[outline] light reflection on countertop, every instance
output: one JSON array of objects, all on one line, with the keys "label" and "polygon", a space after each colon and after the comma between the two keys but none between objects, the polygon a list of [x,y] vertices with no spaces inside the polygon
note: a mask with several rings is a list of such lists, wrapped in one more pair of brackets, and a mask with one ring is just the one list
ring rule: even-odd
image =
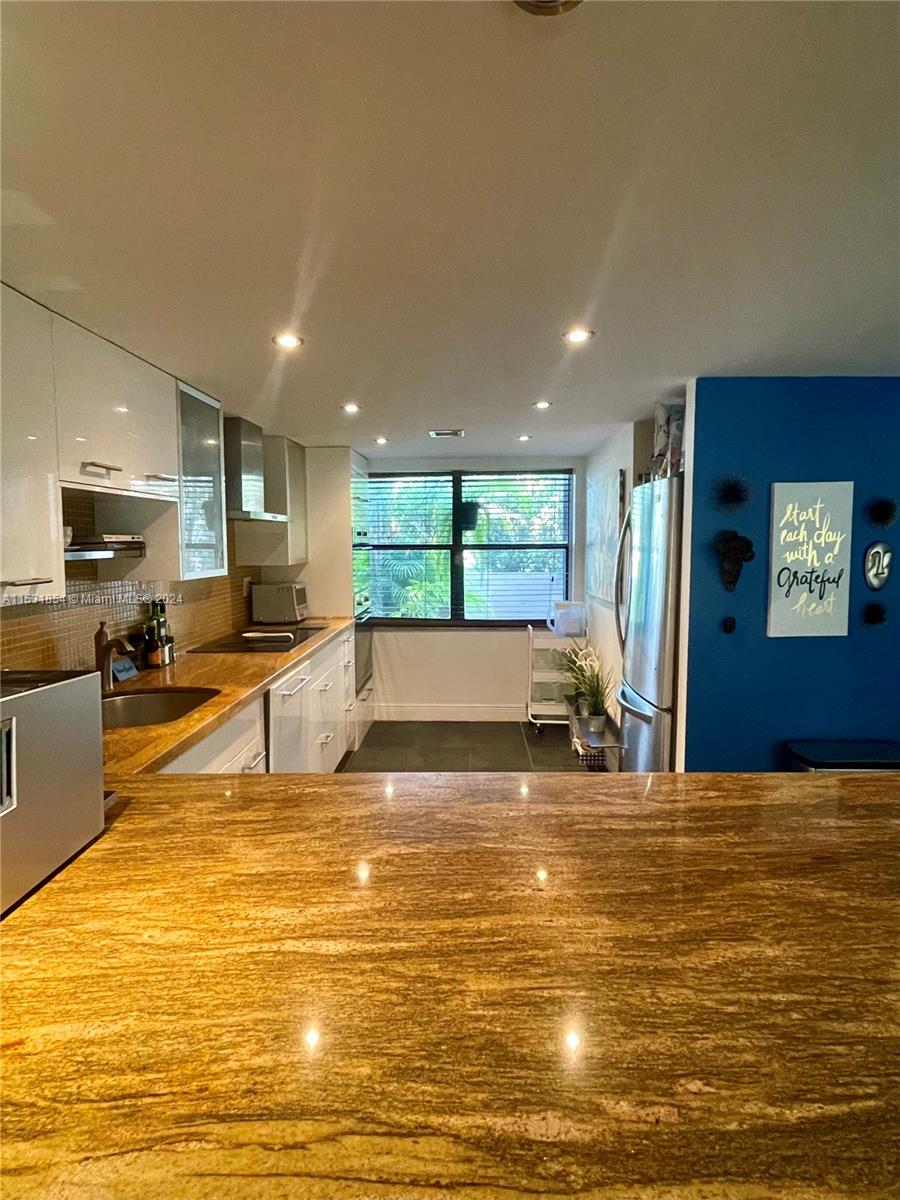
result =
[{"label": "light reflection on countertop", "polygon": [[889,1048],[897,1010],[899,776],[671,776],[648,781],[640,776],[533,775],[527,783],[508,775],[353,776],[132,777],[113,780],[120,796],[103,837],[4,922],[4,1157],[9,1197],[91,1198],[391,1200],[460,1194],[471,1200],[577,1196],[585,1200],[884,1198],[898,1176],[892,1093],[900,1073]]}]

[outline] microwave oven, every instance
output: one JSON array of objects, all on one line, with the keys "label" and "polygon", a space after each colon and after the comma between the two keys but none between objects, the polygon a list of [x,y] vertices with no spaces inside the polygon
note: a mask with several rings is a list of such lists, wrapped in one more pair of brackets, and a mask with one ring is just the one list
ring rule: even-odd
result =
[{"label": "microwave oven", "polygon": [[254,623],[269,624],[288,624],[303,621],[308,615],[308,607],[306,589],[304,584],[251,584],[251,618]]}]

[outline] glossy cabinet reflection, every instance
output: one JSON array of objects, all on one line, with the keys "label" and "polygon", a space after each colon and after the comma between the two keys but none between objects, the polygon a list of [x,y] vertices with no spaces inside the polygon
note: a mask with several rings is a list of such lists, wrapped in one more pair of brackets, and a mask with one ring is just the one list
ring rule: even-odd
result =
[{"label": "glossy cabinet reflection", "polygon": [[0,413],[0,441],[2,445],[2,482],[0,488],[2,523],[0,535],[0,593],[6,603],[65,593],[62,527],[57,469],[57,452],[50,312],[6,286],[2,287],[2,409]]},{"label": "glossy cabinet reflection", "polygon": [[66,483],[176,499],[178,494],[178,452],[174,384],[172,377],[119,347],[53,313],[52,321],[60,479]]},{"label": "glossy cabinet reflection", "polygon": [[220,402],[182,383],[178,383],[178,420],[180,451],[181,578],[185,580],[225,575],[227,571],[227,546],[224,489],[223,418]]}]

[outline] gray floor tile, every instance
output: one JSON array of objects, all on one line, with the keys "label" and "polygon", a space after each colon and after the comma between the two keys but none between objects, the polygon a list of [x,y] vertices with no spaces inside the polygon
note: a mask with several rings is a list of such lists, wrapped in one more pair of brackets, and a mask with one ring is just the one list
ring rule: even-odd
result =
[{"label": "gray floor tile", "polygon": [[405,771],[437,772],[467,772],[470,768],[470,753],[468,747],[443,747],[415,746],[407,752]]},{"label": "gray floor tile", "polygon": [[413,722],[378,721],[373,723],[365,739],[365,748],[384,747],[408,747],[414,743],[419,725]]},{"label": "gray floor tile", "polygon": [[369,747],[367,738],[360,750],[351,755],[344,765],[344,771],[349,773],[366,772],[402,772],[409,769],[406,764],[410,752],[408,748],[383,746]]}]

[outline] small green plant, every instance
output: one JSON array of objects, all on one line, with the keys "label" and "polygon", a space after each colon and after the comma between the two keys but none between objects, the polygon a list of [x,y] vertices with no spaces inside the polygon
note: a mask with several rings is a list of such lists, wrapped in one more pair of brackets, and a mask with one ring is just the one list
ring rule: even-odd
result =
[{"label": "small green plant", "polygon": [[602,660],[596,651],[587,641],[583,645],[575,644],[563,653],[563,670],[569,679],[573,687],[576,703],[587,710],[584,715],[600,716],[607,712],[607,706],[613,684],[613,670],[604,671]]}]

